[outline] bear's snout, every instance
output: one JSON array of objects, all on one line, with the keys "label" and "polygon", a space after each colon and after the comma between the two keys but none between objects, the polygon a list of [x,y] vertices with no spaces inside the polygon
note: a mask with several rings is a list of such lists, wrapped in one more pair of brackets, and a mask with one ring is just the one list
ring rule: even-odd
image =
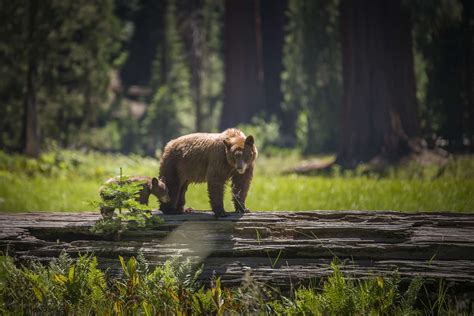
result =
[{"label": "bear's snout", "polygon": [[236,171],[240,174],[246,173],[245,172],[247,168],[247,164],[243,162],[239,161],[237,164],[236,169]]}]

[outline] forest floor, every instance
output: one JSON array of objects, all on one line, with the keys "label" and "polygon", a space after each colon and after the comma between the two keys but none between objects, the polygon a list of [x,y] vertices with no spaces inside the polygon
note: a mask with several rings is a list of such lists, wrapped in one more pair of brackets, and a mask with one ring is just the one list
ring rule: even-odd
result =
[{"label": "forest floor", "polygon": [[[278,152],[271,155],[263,153],[258,158],[255,176],[248,196],[247,205],[252,210],[264,211],[277,210],[370,210],[474,212],[474,156],[451,156],[446,166],[423,165],[413,162],[384,170],[383,174],[369,171],[363,166],[351,171],[345,171],[335,166],[323,173],[309,176],[284,173],[307,160],[319,158],[323,161],[330,160],[331,156],[317,157],[302,157],[295,152]],[[125,175],[141,175],[158,176],[159,160],[132,155],[109,154],[61,150],[44,153],[39,159],[29,159],[19,155],[9,155],[0,151],[0,212],[49,211],[90,211],[94,209],[91,202],[98,199],[98,189],[105,180],[120,173],[120,167]],[[210,209],[205,184],[190,186],[187,196],[187,206],[200,210]],[[229,190],[227,190],[225,200],[226,209],[232,210]],[[152,207],[158,207],[156,199],[150,198]]]}]

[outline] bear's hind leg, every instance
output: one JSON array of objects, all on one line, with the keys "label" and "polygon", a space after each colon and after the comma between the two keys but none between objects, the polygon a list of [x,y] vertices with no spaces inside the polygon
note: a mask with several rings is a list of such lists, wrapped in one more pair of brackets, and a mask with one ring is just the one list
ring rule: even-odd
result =
[{"label": "bear's hind leg", "polygon": [[182,185],[181,186],[179,190],[179,196],[178,194],[177,204],[176,208],[178,212],[182,212],[184,211],[185,201],[185,195],[188,188],[189,182],[188,184],[187,182]]}]

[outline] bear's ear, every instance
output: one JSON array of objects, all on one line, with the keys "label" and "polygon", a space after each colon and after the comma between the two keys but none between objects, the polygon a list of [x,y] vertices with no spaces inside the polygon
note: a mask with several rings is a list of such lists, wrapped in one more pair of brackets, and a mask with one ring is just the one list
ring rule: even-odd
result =
[{"label": "bear's ear", "polygon": [[250,146],[253,146],[254,144],[254,137],[251,135],[250,135],[246,138],[245,143],[246,144]]},{"label": "bear's ear", "polygon": [[155,177],[153,177],[152,180],[152,185],[153,187],[157,187],[159,184],[158,179]]},{"label": "bear's ear", "polygon": [[232,144],[229,138],[227,138],[223,140],[223,142],[228,150],[230,150],[232,146]]}]

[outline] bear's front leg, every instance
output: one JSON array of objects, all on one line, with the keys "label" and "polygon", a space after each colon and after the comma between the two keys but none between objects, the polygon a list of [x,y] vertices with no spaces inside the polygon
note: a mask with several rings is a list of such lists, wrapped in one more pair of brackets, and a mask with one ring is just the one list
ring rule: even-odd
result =
[{"label": "bear's front leg", "polygon": [[232,198],[235,209],[236,212],[241,213],[248,213],[251,211],[245,207],[245,203],[246,199],[250,186],[253,176],[253,166],[250,166],[244,174],[234,174],[232,177]]},{"label": "bear's front leg", "polygon": [[225,182],[220,179],[212,178],[208,178],[208,193],[212,210],[217,218],[224,217],[228,215],[224,209],[223,201],[224,193]]}]

